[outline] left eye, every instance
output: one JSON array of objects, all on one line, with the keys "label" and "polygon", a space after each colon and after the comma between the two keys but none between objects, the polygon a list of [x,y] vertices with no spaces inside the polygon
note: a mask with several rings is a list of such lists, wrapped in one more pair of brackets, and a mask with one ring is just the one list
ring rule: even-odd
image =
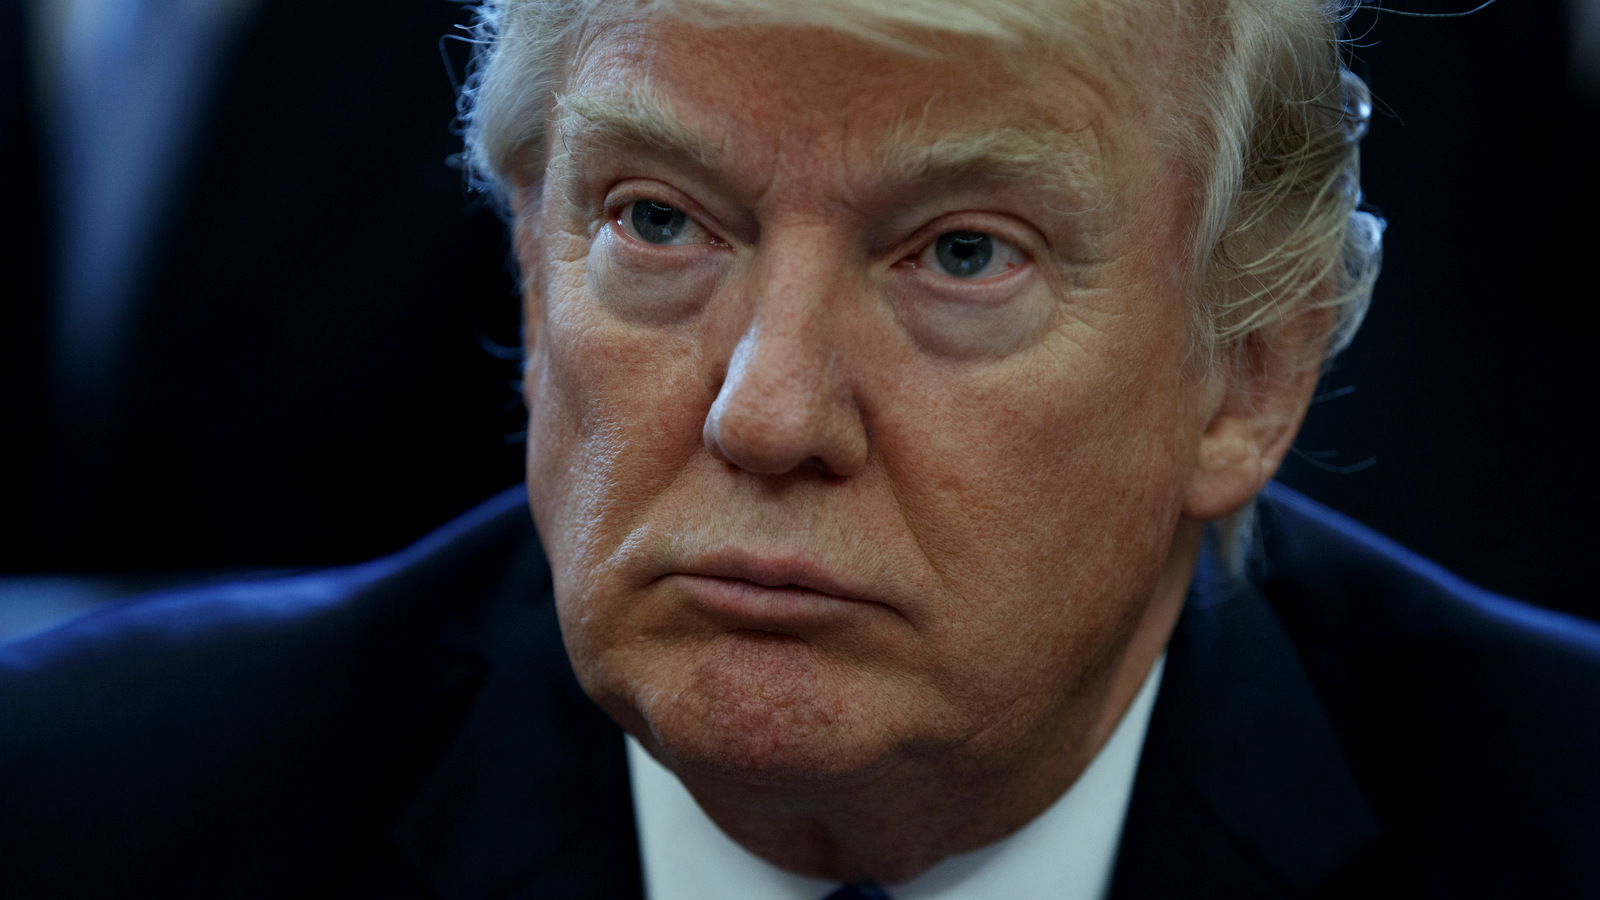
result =
[{"label": "left eye", "polygon": [[962,279],[973,279],[998,275],[1016,267],[1024,260],[1021,252],[1009,243],[982,232],[972,231],[951,231],[939,235],[923,252],[919,261],[922,267],[936,269],[950,276]]},{"label": "left eye", "polygon": [[689,229],[691,222],[686,213],[672,206],[653,200],[641,200],[633,203],[623,210],[621,218],[639,238],[647,243],[661,245],[674,243]]}]

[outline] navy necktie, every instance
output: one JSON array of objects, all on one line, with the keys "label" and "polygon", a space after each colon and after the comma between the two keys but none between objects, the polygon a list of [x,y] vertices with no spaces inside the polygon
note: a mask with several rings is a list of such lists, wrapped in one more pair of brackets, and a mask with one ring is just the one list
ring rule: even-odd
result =
[{"label": "navy necktie", "polygon": [[892,900],[891,896],[883,889],[875,885],[869,884],[846,884],[827,896],[824,900]]}]

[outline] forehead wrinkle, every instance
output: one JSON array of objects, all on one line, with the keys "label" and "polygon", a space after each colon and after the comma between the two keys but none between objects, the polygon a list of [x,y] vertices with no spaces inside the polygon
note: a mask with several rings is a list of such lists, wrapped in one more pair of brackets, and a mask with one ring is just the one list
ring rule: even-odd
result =
[{"label": "forehead wrinkle", "polygon": [[[1101,160],[1069,131],[1011,126],[988,127],[983,131],[938,133],[928,125],[928,106],[913,123],[903,120],[871,149],[865,177],[878,189],[975,177],[1019,184],[1050,198],[1058,213],[1085,213],[1109,208],[1110,200],[1101,173]],[[575,172],[567,163],[575,151],[614,145],[638,145],[715,170],[726,155],[723,140],[680,116],[646,78],[636,82],[562,94],[555,97],[549,172],[556,173],[561,186],[570,190]],[[845,146],[856,142],[847,133],[836,152],[847,153]],[[785,142],[775,135],[776,149],[781,156]]]}]

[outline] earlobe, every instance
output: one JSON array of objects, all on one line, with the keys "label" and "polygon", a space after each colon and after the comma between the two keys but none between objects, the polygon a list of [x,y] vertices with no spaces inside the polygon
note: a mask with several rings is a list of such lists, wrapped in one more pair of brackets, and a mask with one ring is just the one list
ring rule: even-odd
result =
[{"label": "earlobe", "polygon": [[1215,377],[1226,381],[1219,387],[1222,395],[1197,445],[1194,470],[1185,496],[1184,517],[1198,521],[1215,521],[1233,513],[1250,501],[1276,473],[1299,429],[1319,375],[1319,363],[1332,317],[1326,310],[1311,310],[1291,316],[1288,320],[1246,336]]}]

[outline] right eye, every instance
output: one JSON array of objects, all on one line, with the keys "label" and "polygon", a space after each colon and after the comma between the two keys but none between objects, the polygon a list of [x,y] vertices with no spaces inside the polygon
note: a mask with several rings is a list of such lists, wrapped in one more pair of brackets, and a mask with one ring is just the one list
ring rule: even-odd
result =
[{"label": "right eye", "polygon": [[918,265],[929,271],[939,271],[956,279],[978,281],[1003,275],[1027,262],[1026,256],[1016,246],[982,231],[960,230],[943,233],[923,251]]},{"label": "right eye", "polygon": [[625,207],[619,217],[619,225],[639,239],[647,243],[657,245],[668,245],[693,242],[686,239],[685,235],[692,235],[700,228],[687,214],[673,206],[654,200],[638,200]]}]

